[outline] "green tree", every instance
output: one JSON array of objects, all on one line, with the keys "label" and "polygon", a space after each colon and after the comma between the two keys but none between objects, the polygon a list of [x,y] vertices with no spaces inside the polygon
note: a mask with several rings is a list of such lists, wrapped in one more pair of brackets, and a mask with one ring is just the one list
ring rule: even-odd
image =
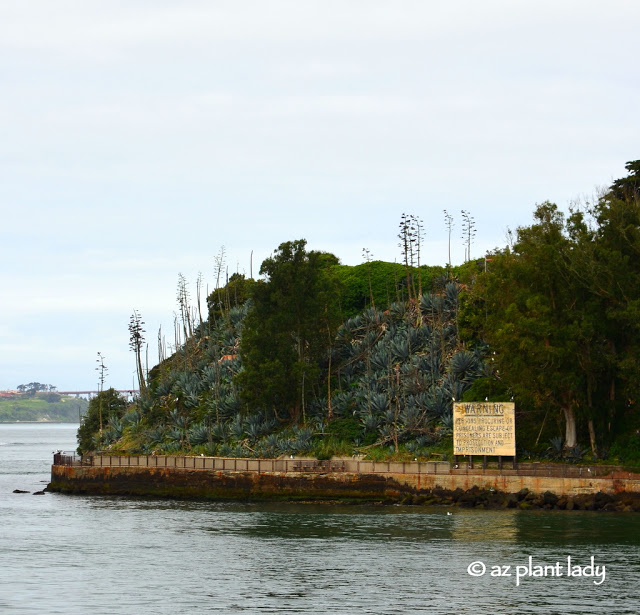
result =
[{"label": "green tree", "polygon": [[609,441],[614,437],[621,420],[633,406],[640,393],[640,370],[636,361],[640,345],[640,160],[625,165],[630,172],[628,177],[616,180],[605,194],[583,212],[575,212],[568,221],[574,245],[569,257],[572,275],[579,283],[583,298],[583,310],[589,313],[593,329],[593,351],[588,359],[593,369],[588,373],[586,404],[589,416],[589,431],[593,449],[597,430]]},{"label": "green tree", "polygon": [[322,362],[340,321],[339,298],[339,285],[332,269],[339,261],[333,254],[315,251],[306,252],[306,241],[301,239],[281,244],[272,256],[262,263],[260,274],[266,276],[266,280],[257,282],[251,289],[252,305],[245,321],[240,349],[244,368],[237,378],[242,387],[244,398],[251,406],[281,412],[294,421],[304,418],[306,404],[319,383]]},{"label": "green tree", "polygon": [[539,406],[560,410],[565,420],[565,447],[576,446],[580,425],[586,426],[592,451],[596,455],[600,446],[610,444],[625,417],[635,416],[633,408],[640,393],[640,372],[636,358],[640,349],[640,197],[637,189],[640,161],[626,164],[631,176],[616,182],[596,203],[581,209],[575,207],[566,218],[553,203],[545,203],[536,209],[534,225],[518,229],[513,248],[495,255],[489,271],[478,276],[463,320],[493,347],[499,375],[514,392],[535,401]]},{"label": "green tree", "polygon": [[572,447],[577,445],[576,410],[579,406],[584,377],[583,367],[577,359],[587,341],[589,332],[584,330],[585,322],[576,298],[576,288],[567,272],[566,255],[570,248],[570,241],[565,231],[565,219],[555,204],[543,203],[535,212],[536,223],[529,227],[518,229],[516,242],[511,250],[495,255],[489,272],[479,276],[473,292],[478,300],[475,325],[494,350],[499,376],[508,382],[514,392],[533,399],[536,404],[553,408],[562,412],[565,422],[565,446]]},{"label": "green tree", "polygon": [[100,392],[90,400],[88,408],[77,433],[78,448],[77,449],[78,453],[82,455],[95,450],[101,446],[101,422],[104,416],[107,420],[118,419],[123,416],[127,407],[127,400],[115,390],[112,387],[107,390]]},{"label": "green tree", "polygon": [[210,323],[213,324],[227,316],[232,307],[242,306],[251,295],[251,290],[255,282],[252,278],[246,278],[243,274],[235,273],[230,276],[228,283],[223,287],[212,291],[207,298],[208,310]]}]

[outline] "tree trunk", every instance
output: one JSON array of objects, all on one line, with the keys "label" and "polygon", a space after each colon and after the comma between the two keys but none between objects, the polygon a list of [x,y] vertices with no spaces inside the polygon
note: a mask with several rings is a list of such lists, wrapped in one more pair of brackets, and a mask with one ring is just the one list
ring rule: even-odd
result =
[{"label": "tree trunk", "polygon": [[594,428],[593,419],[590,418],[588,421],[588,427],[590,439],[590,443],[593,456],[595,459],[597,456],[597,450],[595,430]]},{"label": "tree trunk", "polygon": [[565,418],[566,425],[565,438],[565,448],[572,448],[576,446],[577,442],[575,413],[572,405],[568,405],[562,408]]}]

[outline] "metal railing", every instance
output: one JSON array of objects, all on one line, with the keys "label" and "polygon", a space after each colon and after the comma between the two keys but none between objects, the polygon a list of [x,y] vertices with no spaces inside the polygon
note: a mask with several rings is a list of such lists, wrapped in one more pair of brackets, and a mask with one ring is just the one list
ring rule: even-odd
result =
[{"label": "metal railing", "polygon": [[53,465],[69,466],[80,465],[81,461],[80,456],[73,451],[55,451],[53,454]]},{"label": "metal railing", "polygon": [[101,454],[79,457],[73,452],[58,451],[54,455],[54,465],[78,465],[100,467],[163,468],[264,473],[334,473],[338,472],[364,474],[431,474],[553,477],[562,478],[599,478],[633,480],[640,480],[640,472],[632,472],[619,466],[581,466],[568,464],[518,463],[516,469],[505,466],[500,470],[494,462],[485,468],[477,466],[472,468],[466,463],[453,465],[446,461],[395,462],[391,461],[367,461],[351,458],[335,458],[331,460],[318,460],[314,458],[283,458],[277,459],[231,458],[195,456],[147,455],[134,456]]},{"label": "metal railing", "polygon": [[284,458],[276,459],[230,458],[195,456],[167,456],[163,455],[133,456],[105,455],[84,456],[81,464],[99,467],[129,467],[172,468],[192,470],[235,471],[249,472],[306,473],[310,472],[317,473],[341,472],[381,474],[391,473],[408,474],[449,474],[449,463],[440,461],[416,462],[382,462],[366,461],[350,458],[343,458],[328,460],[318,460],[314,458]]}]

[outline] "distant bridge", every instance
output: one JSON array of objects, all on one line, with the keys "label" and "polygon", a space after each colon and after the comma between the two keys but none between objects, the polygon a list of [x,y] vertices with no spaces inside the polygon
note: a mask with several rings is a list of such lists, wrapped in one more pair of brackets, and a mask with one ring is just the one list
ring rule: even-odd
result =
[{"label": "distant bridge", "polygon": [[[96,395],[101,392],[97,390],[83,390],[81,391],[56,391],[54,392],[63,395]],[[116,390],[117,393],[125,393],[131,396],[139,393],[139,390],[131,389],[124,390]]]}]

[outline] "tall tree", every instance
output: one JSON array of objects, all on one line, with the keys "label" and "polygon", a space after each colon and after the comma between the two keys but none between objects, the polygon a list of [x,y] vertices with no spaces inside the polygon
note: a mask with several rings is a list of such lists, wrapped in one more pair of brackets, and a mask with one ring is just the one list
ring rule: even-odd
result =
[{"label": "tall tree", "polygon": [[479,276],[473,290],[475,302],[465,318],[472,314],[477,328],[495,351],[501,377],[516,391],[535,400],[539,405],[560,410],[565,418],[565,446],[576,446],[580,423],[587,428],[590,445],[594,455],[613,438],[619,423],[640,396],[640,369],[636,360],[640,347],[640,198],[637,190],[640,160],[626,164],[631,176],[617,181],[595,203],[583,208],[574,208],[566,218],[553,203],[544,203],[537,208],[533,226],[518,229],[514,248],[496,255],[489,272]]},{"label": "tall tree", "polygon": [[259,273],[267,278],[252,286],[252,306],[245,321],[240,351],[244,368],[238,376],[245,398],[250,405],[281,413],[295,421],[304,418],[305,406],[318,382],[320,366],[326,355],[329,333],[333,336],[340,320],[338,283],[330,268],[339,263],[335,255],[315,251],[307,252],[305,239],[282,243],[271,257],[263,262]]},{"label": "tall tree", "polygon": [[571,448],[577,444],[576,416],[583,375],[576,359],[582,340],[581,320],[575,290],[567,281],[564,257],[569,249],[564,217],[555,204],[543,203],[535,212],[536,223],[530,227],[518,229],[514,249],[495,256],[490,273],[480,276],[474,290],[477,296],[482,297],[482,306],[478,314],[483,337],[489,342],[496,353],[499,373],[511,386],[514,391],[532,398],[539,405],[555,408],[563,413],[565,421],[565,445]]}]

